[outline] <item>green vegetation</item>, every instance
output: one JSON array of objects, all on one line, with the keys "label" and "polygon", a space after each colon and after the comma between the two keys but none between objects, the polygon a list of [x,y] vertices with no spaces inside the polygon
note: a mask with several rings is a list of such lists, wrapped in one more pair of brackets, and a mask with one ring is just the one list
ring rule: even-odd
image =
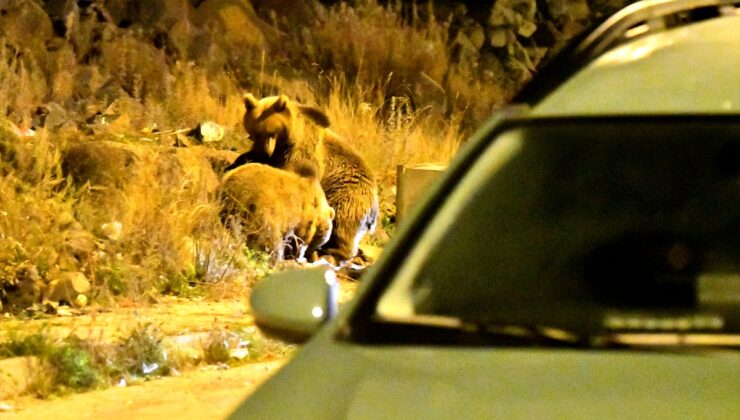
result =
[{"label": "green vegetation", "polygon": [[26,392],[41,398],[122,384],[131,384],[140,381],[175,374],[181,370],[208,364],[238,365],[247,362],[258,362],[284,356],[290,351],[290,347],[275,341],[264,338],[253,330],[231,331],[221,328],[207,332],[205,339],[184,347],[170,342],[154,324],[141,324],[113,343],[97,342],[91,339],[82,339],[73,334],[61,339],[53,338],[45,328],[35,333],[24,335],[12,330],[5,342],[0,342],[0,358],[31,356],[39,359]]}]

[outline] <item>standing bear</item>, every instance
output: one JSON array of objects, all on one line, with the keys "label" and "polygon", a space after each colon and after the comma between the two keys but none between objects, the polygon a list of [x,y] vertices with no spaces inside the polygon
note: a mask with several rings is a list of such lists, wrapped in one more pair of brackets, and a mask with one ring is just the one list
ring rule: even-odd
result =
[{"label": "standing bear", "polygon": [[370,169],[360,156],[341,138],[329,129],[329,118],[320,110],[294,102],[284,95],[267,97],[257,100],[251,93],[244,96],[246,110],[243,121],[244,127],[253,143],[251,149],[238,157],[231,167],[237,167],[248,162],[257,162],[295,172],[297,167],[307,161],[319,175],[320,183],[329,204],[336,212],[333,232],[328,242],[321,248],[323,254],[333,257],[339,265],[344,265],[357,255],[359,244],[365,234],[374,232],[378,217],[377,185]]},{"label": "standing bear", "polygon": [[220,184],[219,191],[221,206],[220,214],[222,222],[234,232],[246,240],[247,245],[251,248],[272,253],[274,260],[282,261],[288,248],[297,247],[290,253],[298,259],[312,256],[320,246],[326,243],[331,235],[335,213],[328,203],[314,171],[308,166],[297,166],[297,173],[287,171],[256,163],[249,163],[227,172]]}]

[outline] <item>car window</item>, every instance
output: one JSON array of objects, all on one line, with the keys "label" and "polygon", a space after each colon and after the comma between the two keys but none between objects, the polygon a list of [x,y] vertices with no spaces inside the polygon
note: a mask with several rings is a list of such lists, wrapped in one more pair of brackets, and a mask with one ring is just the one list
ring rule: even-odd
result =
[{"label": "car window", "polygon": [[589,64],[532,108],[535,115],[594,115],[615,114],[740,113],[740,23],[740,15],[718,17],[644,36],[639,36],[605,53]]},{"label": "car window", "polygon": [[738,121],[703,121],[699,119],[607,119],[544,120],[528,122],[524,127],[512,128],[496,138],[448,196],[377,304],[376,317],[387,320],[434,316],[529,325],[554,325],[567,330],[598,331],[630,318],[636,326],[660,320],[667,329],[680,321],[692,328],[738,332],[740,300],[740,180],[740,144],[737,137]]}]

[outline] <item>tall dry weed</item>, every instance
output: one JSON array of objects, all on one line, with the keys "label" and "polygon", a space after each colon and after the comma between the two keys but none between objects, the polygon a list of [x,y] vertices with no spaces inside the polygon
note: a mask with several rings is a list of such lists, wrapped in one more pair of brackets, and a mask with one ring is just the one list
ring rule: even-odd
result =
[{"label": "tall dry weed", "polygon": [[[105,286],[101,294],[122,294],[135,299],[150,298],[164,292],[181,294],[198,285],[219,283],[234,280],[243,275],[235,267],[246,265],[241,256],[226,257],[224,249],[232,250],[237,247],[225,240],[225,231],[218,218],[218,205],[214,193],[218,180],[205,159],[187,149],[147,146],[134,147],[139,158],[136,169],[125,183],[119,206],[125,210],[116,218],[92,218],[87,220],[88,229],[98,232],[106,246],[95,254],[96,275],[99,282]],[[114,235],[101,228],[103,223],[107,226],[118,226]]]},{"label": "tall dry weed", "polygon": [[447,47],[448,28],[445,23],[434,20],[432,13],[426,21],[421,19],[408,23],[402,18],[399,7],[383,7],[374,0],[358,1],[354,7],[342,2],[317,19],[310,28],[300,33],[299,44],[308,60],[325,74],[341,74],[352,83],[375,88],[390,96],[400,96],[409,93],[422,73],[438,83],[442,83],[450,63]]},{"label": "tall dry weed", "polygon": [[54,270],[79,270],[86,257],[95,247],[94,238],[74,220],[72,202],[60,186],[59,151],[57,146],[49,142],[44,132],[32,139],[21,139],[2,126],[0,130],[0,154],[2,158],[0,176],[0,298],[4,297],[6,290],[20,290],[21,299],[17,304],[28,304],[40,301],[46,276]]},{"label": "tall dry weed", "polygon": [[0,113],[8,117],[15,123],[26,127],[30,125],[32,115],[37,106],[42,103],[47,91],[47,85],[43,70],[38,65],[32,56],[23,53],[14,47],[0,41],[0,80],[2,80],[2,88],[0,92]]},{"label": "tall dry weed", "polygon": [[356,149],[370,166],[378,183],[382,225],[370,239],[371,242],[385,243],[392,228],[386,222],[393,219],[395,212],[395,190],[397,166],[415,163],[446,163],[455,155],[463,139],[461,127],[462,113],[454,112],[450,118],[440,119],[424,114],[423,109],[409,113],[405,107],[391,107],[385,115],[397,124],[385,124],[378,121],[379,112],[386,107],[386,102],[381,95],[362,89],[356,84],[353,89],[348,89],[341,80],[336,80],[328,97],[325,109],[332,123],[331,129],[335,131]]},{"label": "tall dry weed", "polygon": [[440,119],[428,117],[423,110],[408,110],[399,99],[397,107],[392,100],[386,123],[378,120],[379,111],[388,105],[380,95],[358,89],[347,89],[342,81],[337,79],[327,99],[325,110],[331,119],[332,127],[363,155],[372,168],[380,172],[394,170],[396,165],[425,162],[448,162],[456,152],[462,140],[462,133],[460,129],[460,114],[453,114],[450,118]]},{"label": "tall dry weed", "polygon": [[167,121],[174,127],[186,127],[193,126],[201,121],[211,120],[230,127],[238,125],[243,114],[242,95],[235,81],[224,74],[209,74],[203,69],[190,62],[178,62],[173,66],[172,77],[168,85],[167,94],[162,102],[167,113]]}]

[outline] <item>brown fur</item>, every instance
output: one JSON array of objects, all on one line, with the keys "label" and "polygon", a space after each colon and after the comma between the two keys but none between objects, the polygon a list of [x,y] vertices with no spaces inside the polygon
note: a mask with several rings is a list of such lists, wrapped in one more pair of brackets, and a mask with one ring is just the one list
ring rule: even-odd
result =
[{"label": "brown fur", "polygon": [[378,215],[377,187],[371,171],[357,152],[335,133],[327,129],[330,120],[321,110],[295,103],[284,95],[269,97],[258,100],[248,93],[245,97],[246,112],[242,123],[253,142],[253,148],[239,158],[235,164],[247,161],[255,161],[294,171],[296,163],[308,161],[320,175],[321,185],[329,203],[335,210],[334,230],[328,243],[322,247],[324,253],[330,255],[340,262],[345,262],[357,255],[359,242],[366,233],[375,231]]},{"label": "brown fur", "polygon": [[330,207],[316,178],[307,177],[261,164],[251,163],[239,167],[227,173],[222,181],[219,191],[222,205],[221,215],[223,220],[232,230],[241,231],[250,247],[272,253],[277,262],[284,258],[287,243],[295,239],[299,247],[294,254],[298,258],[311,255],[328,240],[332,230],[332,220],[335,214],[334,210]]},{"label": "brown fur", "polygon": [[[301,165],[310,164],[319,175],[323,173],[323,158],[316,152],[322,150],[323,132],[322,128],[329,124],[328,118],[319,110],[294,103],[285,95],[268,97],[258,100],[248,93],[245,97],[245,106],[246,110],[243,120],[243,124],[253,144],[251,153],[256,156],[256,161],[275,167],[295,171],[295,163],[299,161]],[[293,139],[300,139],[299,143]]]}]

